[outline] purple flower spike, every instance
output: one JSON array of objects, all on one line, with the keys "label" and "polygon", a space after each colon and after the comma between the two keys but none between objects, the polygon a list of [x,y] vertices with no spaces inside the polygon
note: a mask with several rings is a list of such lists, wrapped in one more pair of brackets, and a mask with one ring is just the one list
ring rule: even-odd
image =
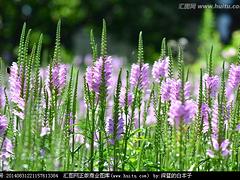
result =
[{"label": "purple flower spike", "polygon": [[222,155],[223,157],[227,156],[231,154],[231,153],[232,152],[227,149],[223,150],[222,151]]},{"label": "purple flower spike", "polygon": [[230,154],[231,152],[228,148],[229,144],[230,146],[230,142],[227,138],[226,140],[222,141],[221,146],[221,152],[223,157],[224,155],[224,157]]},{"label": "purple flower spike", "polygon": [[184,107],[180,101],[175,101],[175,102],[171,104],[169,112],[169,120],[168,120],[169,122],[172,126],[176,124],[176,126],[178,126],[180,122],[179,122],[182,117],[183,117]]},{"label": "purple flower spike", "polygon": [[40,136],[42,137],[46,135],[50,134],[50,128],[48,127],[42,127],[42,128]]},{"label": "purple flower spike", "polygon": [[93,82],[94,74],[93,67],[87,67],[86,72],[86,81],[90,89],[93,90],[94,80]]},{"label": "purple flower spike", "polygon": [[184,121],[187,125],[188,124],[192,122],[192,120],[197,112],[197,105],[194,101],[190,100],[187,100],[184,105],[185,114],[184,115]]},{"label": "purple flower spike", "polygon": [[169,58],[170,57],[166,57],[166,58],[158,60],[159,61],[155,61],[154,66],[153,64],[152,75],[153,77],[156,82],[160,82],[161,77],[162,78],[166,78],[168,74]]},{"label": "purple flower spike", "polygon": [[185,99],[189,99],[191,94],[191,90],[192,86],[191,88],[191,83],[187,81],[184,86],[184,95]]},{"label": "purple flower spike", "polygon": [[203,133],[206,133],[208,131],[209,127],[209,122],[208,118],[209,118],[210,109],[206,103],[203,103],[201,107],[201,116],[203,120]]},{"label": "purple flower spike", "polygon": [[59,71],[59,88],[62,89],[65,87],[67,79],[67,65],[63,64],[60,64]]},{"label": "purple flower spike", "polygon": [[64,88],[66,84],[67,74],[67,65],[63,64],[57,64],[53,67],[52,72],[52,82],[55,88],[59,91],[60,91]]},{"label": "purple flower spike", "polygon": [[123,133],[124,133],[124,119],[122,118],[120,118],[118,124],[117,138],[120,139],[121,138]]},{"label": "purple flower spike", "polygon": [[[182,83],[181,84],[181,80],[174,80],[174,78],[171,82],[171,93],[170,98],[173,102],[175,100],[179,100],[181,99],[180,95]],[[190,98],[191,89],[191,85],[190,82],[186,82],[184,86],[184,96],[186,100]]]},{"label": "purple flower spike", "polygon": [[[116,139],[119,140],[122,136],[122,135],[124,132],[124,120],[123,118],[119,118],[118,122],[117,129]],[[114,133],[114,123],[112,119],[109,119],[108,122],[108,129],[107,127],[108,133],[112,138],[110,139],[109,140],[110,143],[113,144],[115,143],[114,138],[112,137]]]},{"label": "purple flower spike", "polygon": [[212,127],[212,135],[216,137],[218,136],[218,103],[219,102],[215,101],[212,109],[212,119],[211,123]]},{"label": "purple flower spike", "polygon": [[109,134],[113,134],[114,130],[114,124],[112,119],[109,119],[108,122],[108,132]]},{"label": "purple flower spike", "polygon": [[10,69],[9,83],[10,85],[10,98],[11,102],[12,102],[17,106],[18,110],[14,109],[13,111],[13,115],[14,114],[19,117],[19,118],[24,119],[24,114],[23,112],[25,107],[25,103],[23,98],[21,96],[21,87],[20,76],[18,74],[18,67],[17,63],[13,62],[13,63]]},{"label": "purple flower spike", "polygon": [[232,65],[230,67],[229,73],[229,77],[228,82],[230,87],[234,89],[235,88],[239,85],[240,81],[240,66]]},{"label": "purple flower spike", "polygon": [[59,72],[59,64],[56,64],[52,69],[52,81],[53,85],[57,88],[59,85],[59,76],[58,78]]},{"label": "purple flower spike", "polygon": [[4,90],[0,85],[0,109],[4,107],[5,105],[5,97]]},{"label": "purple flower spike", "polygon": [[11,140],[7,138],[5,138],[2,146],[2,150],[1,157],[3,161],[7,161],[8,158],[11,157],[12,153],[13,155],[13,146]]},{"label": "purple flower spike", "polygon": [[228,139],[224,140],[221,144],[221,148],[222,150],[226,150],[228,146],[230,143]]},{"label": "purple flower spike", "polygon": [[230,141],[227,139],[226,139],[222,141],[220,147],[216,137],[212,137],[213,149],[215,150],[213,151],[211,150],[207,150],[207,155],[212,158],[216,157],[214,155],[214,151],[216,151],[220,151],[222,156],[224,157],[230,154],[231,152],[228,148],[229,144],[230,146]]},{"label": "purple flower spike", "polygon": [[226,95],[228,99],[228,101],[232,101],[233,99],[233,93],[235,89],[239,86],[240,80],[240,66],[232,65],[231,64],[229,72],[229,76],[226,89]]},{"label": "purple flower spike", "polygon": [[146,89],[147,88],[149,83],[148,74],[149,65],[147,64],[143,64],[141,69],[140,84],[140,88],[142,89]]},{"label": "purple flower spike", "polygon": [[[119,102],[120,100],[120,104],[123,108],[126,104],[125,103],[126,89],[124,88],[122,88],[120,94],[120,98]],[[127,106],[131,106],[133,99],[133,94],[131,92],[127,92],[129,93],[126,95],[128,95],[128,99]]]},{"label": "purple flower spike", "polygon": [[187,124],[191,123],[197,111],[197,105],[194,101],[190,100],[187,100],[183,105],[181,101],[175,100],[177,101],[172,101],[169,112],[169,120],[168,118],[169,123],[173,126],[174,124],[177,128],[179,126],[180,122],[180,120],[184,120],[182,121]]},{"label": "purple flower spike", "polygon": [[[96,62],[94,69],[94,80],[93,78],[94,84],[94,88],[95,92],[99,92],[102,79],[102,71],[104,71],[104,79],[105,77],[106,86],[108,89],[110,88],[112,83],[111,84],[112,76],[112,59],[109,55],[104,62],[102,57],[97,61]],[[103,69],[104,67],[104,70]]]},{"label": "purple flower spike", "polygon": [[130,84],[131,84],[133,88],[138,85],[139,85],[140,90],[141,89],[146,89],[148,86],[149,81],[148,78],[148,73],[149,65],[147,64],[142,64],[142,66],[141,66],[137,64],[132,64],[130,78]]},{"label": "purple flower spike", "polygon": [[8,159],[13,155],[13,145],[10,139],[6,138],[3,141],[2,146],[2,150],[0,158],[1,158],[2,162],[2,170],[5,171],[10,171],[10,167]]},{"label": "purple flower spike", "polygon": [[210,76],[207,74],[205,74],[203,78],[204,80],[205,85],[206,83],[206,87],[208,91],[209,92],[211,97],[216,97],[217,92],[219,87],[219,77],[217,76]]},{"label": "purple flower spike", "polygon": [[[98,94],[99,92],[102,79],[102,71],[104,72],[104,76],[106,84],[107,89],[110,89],[112,85],[112,59],[109,55],[105,60],[101,57],[98,59],[92,67],[88,67],[86,73],[86,80],[89,87],[92,90]],[[104,67],[104,71],[103,69]]]},{"label": "purple flower spike", "polygon": [[154,107],[153,108],[152,104],[148,110],[146,120],[146,125],[149,126],[153,125],[157,123],[157,119],[156,119]]},{"label": "purple flower spike", "polygon": [[5,130],[6,130],[8,125],[7,122],[7,118],[5,116],[1,115],[0,116],[0,136],[3,136],[5,132]]},{"label": "purple flower spike", "polygon": [[132,64],[131,71],[130,80],[130,84],[134,87],[137,85],[140,78],[141,73],[140,66],[141,65],[136,64]]},{"label": "purple flower spike", "polygon": [[161,97],[163,102],[168,101],[170,100],[171,96],[172,81],[171,79],[167,78],[166,81],[163,82],[161,88]]},{"label": "purple flower spike", "polygon": [[214,152],[212,150],[208,149],[206,154],[211,158],[214,158]]},{"label": "purple flower spike", "polygon": [[214,150],[218,151],[219,149],[219,145],[217,139],[213,137],[212,140]]}]

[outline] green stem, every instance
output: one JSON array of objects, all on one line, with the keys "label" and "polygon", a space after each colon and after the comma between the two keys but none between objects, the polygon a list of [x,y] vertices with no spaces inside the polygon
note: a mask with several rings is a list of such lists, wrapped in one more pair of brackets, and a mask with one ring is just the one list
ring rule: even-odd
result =
[{"label": "green stem", "polygon": [[90,163],[90,171],[93,171],[94,165],[94,139],[95,125],[95,110],[93,107],[92,112],[92,124],[91,139],[90,154],[90,160],[91,158]]},{"label": "green stem", "polygon": [[136,98],[135,98],[137,93],[138,85],[135,89],[134,98],[134,100],[132,104],[131,109],[132,111],[131,112],[130,121],[128,125],[126,125],[126,132],[124,138],[124,154],[123,158],[122,171],[124,171],[124,169],[126,161],[126,156],[127,144],[131,130],[132,130],[133,123],[135,110],[136,104]]},{"label": "green stem", "polygon": [[184,169],[184,165],[183,156],[184,158],[183,149],[183,143],[184,145],[183,136],[183,132],[184,134],[183,129],[183,123],[181,119],[180,122],[180,136],[179,151],[179,163],[180,171],[183,171]]}]

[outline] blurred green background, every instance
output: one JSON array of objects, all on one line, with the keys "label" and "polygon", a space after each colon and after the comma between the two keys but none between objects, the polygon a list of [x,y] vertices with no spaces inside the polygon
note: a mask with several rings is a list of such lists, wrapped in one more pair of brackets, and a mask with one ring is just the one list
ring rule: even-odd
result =
[{"label": "blurred green background", "polygon": [[[129,62],[134,62],[138,35],[139,31],[143,31],[143,35],[146,61],[151,63],[159,57],[161,42],[162,38],[166,37],[168,44],[176,55],[177,47],[179,43],[183,46],[185,53],[185,61],[189,64],[193,63],[198,64],[205,61],[212,45],[214,46],[214,59],[215,63],[225,58],[229,62],[236,59],[240,36],[238,29],[240,25],[236,22],[239,18],[239,9],[213,9],[209,8],[201,9],[188,9],[186,5],[182,5],[180,1],[176,0],[168,1],[170,0],[0,0],[0,56],[8,62],[15,61],[16,57],[17,48],[23,23],[27,22],[27,27],[32,29],[31,42],[36,42],[41,32],[44,34],[44,50],[43,57],[48,60],[52,57],[52,51],[54,46],[56,25],[59,18],[63,21],[61,30],[63,50],[62,55],[64,62],[69,62],[76,61],[83,62],[91,51],[89,44],[89,35],[90,29],[93,29],[98,43],[100,39],[102,23],[104,17],[107,23],[108,39],[108,50],[109,54],[127,58]],[[191,4],[238,4],[238,1],[232,0],[200,1],[186,1]]]}]

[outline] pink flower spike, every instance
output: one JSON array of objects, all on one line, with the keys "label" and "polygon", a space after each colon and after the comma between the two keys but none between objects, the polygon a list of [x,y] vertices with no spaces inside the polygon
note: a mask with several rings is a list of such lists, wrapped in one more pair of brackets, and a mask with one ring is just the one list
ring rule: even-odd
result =
[{"label": "pink flower spike", "polygon": [[42,127],[42,128],[40,136],[42,137],[46,135],[50,134],[50,128],[48,127]]},{"label": "pink flower spike", "polygon": [[226,150],[228,146],[230,143],[228,139],[224,140],[221,144],[221,147],[222,151]]},{"label": "pink flower spike", "polygon": [[214,158],[214,152],[213,151],[208,149],[206,154],[211,158]]},{"label": "pink flower spike", "polygon": [[224,157],[230,154],[230,151],[227,149],[226,149],[222,151],[222,156],[224,156]]},{"label": "pink flower spike", "polygon": [[217,152],[219,149],[219,145],[216,138],[212,138],[213,147]]}]

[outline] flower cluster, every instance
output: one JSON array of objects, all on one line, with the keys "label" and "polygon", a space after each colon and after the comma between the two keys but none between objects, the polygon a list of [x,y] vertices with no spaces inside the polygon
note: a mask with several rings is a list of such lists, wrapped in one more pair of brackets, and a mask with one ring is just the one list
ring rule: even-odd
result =
[{"label": "flower cluster", "polygon": [[[124,120],[123,118],[119,118],[117,128],[116,130],[114,128],[114,123],[112,119],[109,119],[108,122],[108,134],[111,136],[113,136],[114,132],[115,131],[116,131],[116,138],[118,141],[121,138],[124,131]],[[112,144],[116,143],[115,142],[114,137],[111,137],[113,138],[110,138],[109,142]]]},{"label": "flower cluster", "polygon": [[2,160],[3,170],[9,170],[9,164],[8,160],[13,154],[13,145],[10,139],[6,138],[5,138],[2,145],[1,158]]},{"label": "flower cluster", "polygon": [[203,78],[204,80],[205,85],[206,83],[206,87],[210,95],[210,97],[216,97],[217,92],[219,87],[219,77],[217,76],[210,76],[207,74],[205,74]]},{"label": "flower cluster", "polygon": [[220,151],[222,156],[224,157],[230,154],[231,152],[228,148],[230,141],[227,139],[226,139],[221,142],[219,142],[219,118],[218,103],[219,102],[215,101],[213,106],[212,115],[211,125],[212,127],[212,133],[211,137],[212,141],[211,140],[212,144],[213,150],[209,149],[207,151],[207,155],[212,158],[214,158],[215,157],[214,152]]},{"label": "flower cluster", "polygon": [[55,88],[60,91],[64,88],[66,84],[67,74],[67,65],[63,64],[57,64],[53,67],[52,72],[52,81]]},{"label": "flower cluster", "polygon": [[5,105],[5,95],[4,90],[0,85],[0,109],[4,107]]},{"label": "flower cluster", "polygon": [[134,64],[131,66],[130,83],[131,84],[133,88],[137,86],[141,89],[145,89],[147,88],[149,83],[148,74],[149,65],[148,64],[144,64],[140,65],[138,64]]},{"label": "flower cluster", "polygon": [[0,114],[0,136],[3,136],[6,130],[8,125],[7,120],[8,119],[4,116]]},{"label": "flower cluster", "polygon": [[201,106],[201,116],[203,120],[203,133],[206,133],[208,131],[209,127],[209,115],[211,111],[210,110],[209,106],[205,103],[204,102]]},{"label": "flower cluster", "polygon": [[[170,98],[172,101],[176,100],[180,100],[181,98],[181,94],[182,84],[181,80],[172,80],[171,89],[171,93]],[[186,82],[184,86],[184,97],[185,99],[189,99],[190,98],[191,90],[191,86],[190,82]]]},{"label": "flower cluster", "polygon": [[130,106],[131,105],[133,100],[133,96],[132,92],[128,92],[127,95],[127,105],[126,102],[126,89],[124,88],[122,88],[120,94],[120,100],[119,98],[120,104],[123,108],[125,105]]},{"label": "flower cluster", "polygon": [[86,73],[86,80],[89,87],[92,90],[98,94],[100,90],[100,86],[102,82],[102,72],[104,75],[104,79],[106,84],[107,89],[110,89],[111,87],[111,83],[112,77],[111,79],[112,71],[112,60],[111,56],[107,56],[105,60],[103,57],[101,57],[97,60],[93,66],[87,68]]},{"label": "flower cluster", "polygon": [[167,77],[166,81],[163,82],[161,88],[161,97],[163,101],[169,101],[171,97],[172,87],[172,80],[168,78]]},{"label": "flower cluster", "polygon": [[[181,99],[180,93],[181,95],[181,87],[182,85],[181,80],[178,80],[167,78],[166,81],[163,82],[161,88],[161,97],[163,101],[167,101],[172,100],[170,101],[179,100]],[[191,90],[191,86],[190,82],[186,82],[184,86],[184,95],[185,99],[189,99],[190,98]]]},{"label": "flower cluster", "polygon": [[216,157],[215,156],[214,150],[215,151],[220,151],[222,156],[224,157],[230,154],[231,152],[228,148],[228,147],[230,143],[228,139],[226,139],[220,143],[219,144],[216,138],[212,138],[212,143],[214,151],[210,149],[207,150],[207,155],[212,158]]},{"label": "flower cluster", "polygon": [[230,66],[229,75],[229,76],[227,84],[226,94],[229,101],[232,101],[233,99],[233,94],[235,89],[239,86],[240,80],[240,66],[237,66],[233,64]]},{"label": "flower cluster", "polygon": [[170,57],[166,57],[163,59],[159,59],[161,60],[155,61],[154,65],[153,63],[152,75],[153,77],[156,82],[160,82],[161,77],[162,78],[166,78],[168,74],[169,58]]},{"label": "flower cluster", "polygon": [[21,83],[19,74],[18,70],[19,71],[17,63],[13,62],[13,63],[10,69],[9,83],[10,85],[10,98],[11,102],[13,102],[16,106],[13,110],[13,114],[14,114],[20,118],[20,119],[24,119],[24,112],[25,104],[24,100],[21,95],[22,87],[21,88]]},{"label": "flower cluster", "polygon": [[184,104],[180,101],[176,100],[177,101],[172,102],[170,108],[168,115],[169,115],[169,120],[168,118],[169,123],[173,126],[174,124],[177,128],[180,125],[181,121],[187,124],[191,123],[197,111],[197,105],[194,101],[190,100],[187,100]]},{"label": "flower cluster", "polygon": [[42,127],[40,136],[42,137],[48,135],[50,132],[50,128],[45,126],[43,127]]},{"label": "flower cluster", "polygon": [[[161,50],[161,58],[151,65],[144,62],[142,32],[139,36],[138,63],[130,66],[130,73],[123,65],[124,59],[113,56],[107,56],[107,49],[105,24],[104,22],[101,46],[101,54],[100,58],[92,32],[91,37],[92,56],[87,56],[85,60],[78,58],[76,64],[80,65],[85,62],[88,67],[85,72],[76,67],[72,67],[69,74],[69,65],[60,63],[60,31],[58,27],[53,61],[47,67],[40,67],[41,53],[41,36],[37,45],[30,56],[25,37],[21,37],[18,62],[12,64],[8,81],[5,79],[6,75],[1,76],[0,95],[0,122],[1,158],[0,169],[5,170],[24,170],[28,171],[39,170],[92,171],[129,171],[138,170],[178,170],[195,169],[194,160],[215,158],[196,168],[202,171],[225,169],[238,170],[237,161],[240,157],[238,142],[238,138],[240,130],[239,117],[239,107],[240,99],[237,90],[240,84],[240,65],[230,65],[227,82],[225,82],[226,71],[229,67],[224,67],[218,75],[211,75],[214,70],[210,57],[209,66],[209,74],[201,74],[196,80],[190,71],[186,75],[181,47],[179,47],[177,68],[178,74],[173,71],[175,69],[171,50],[163,39]],[[27,31],[24,29],[22,34]],[[190,154],[190,158],[186,157]]]}]

